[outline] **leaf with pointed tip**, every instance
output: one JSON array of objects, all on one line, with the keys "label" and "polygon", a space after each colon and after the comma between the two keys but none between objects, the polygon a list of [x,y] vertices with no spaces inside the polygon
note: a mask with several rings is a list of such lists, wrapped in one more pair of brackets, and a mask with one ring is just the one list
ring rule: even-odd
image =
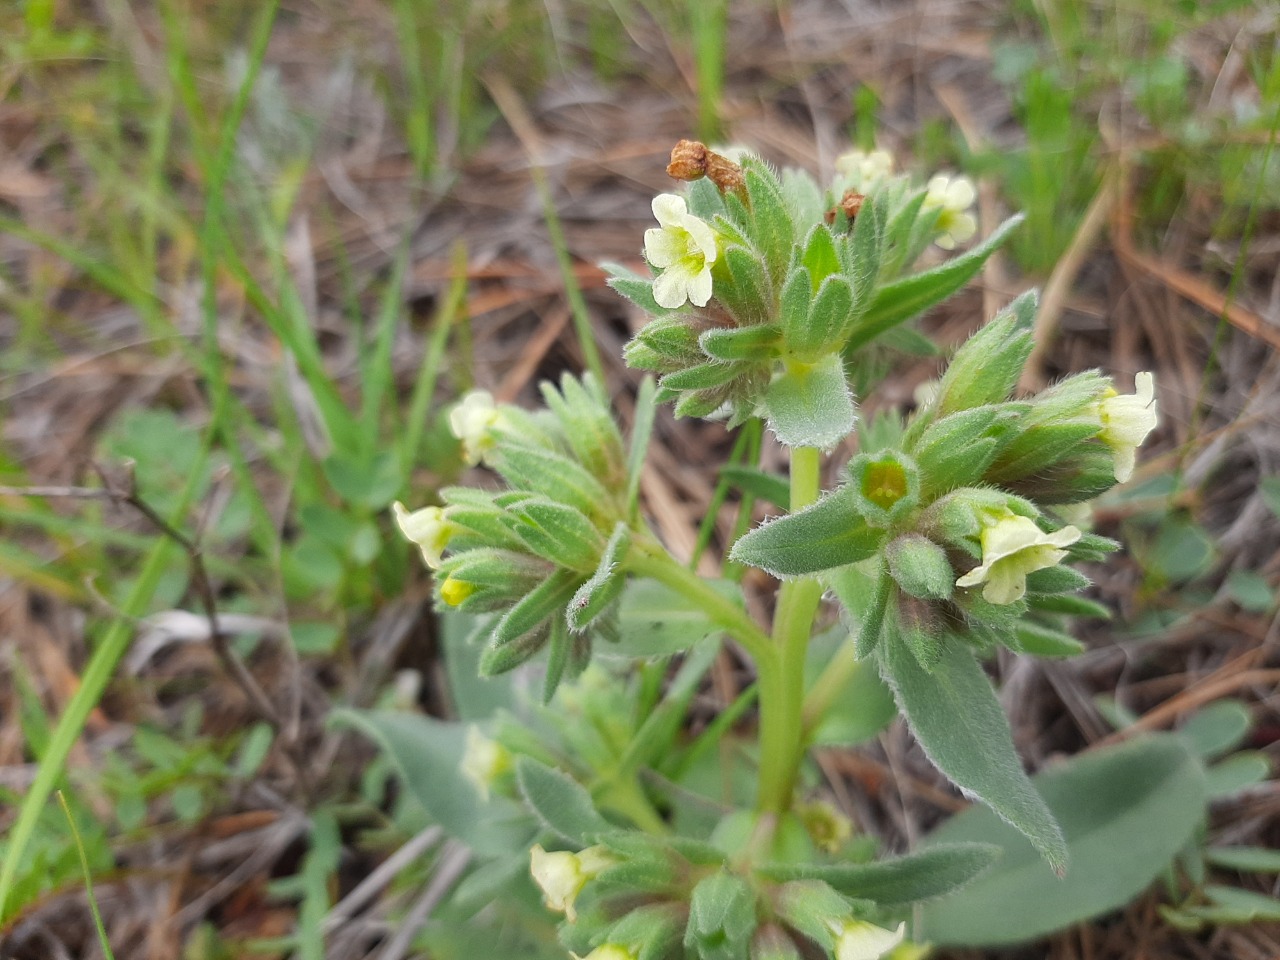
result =
[{"label": "leaf with pointed tip", "polygon": [[389,711],[361,711],[339,708],[330,714],[330,724],[356,729],[382,746],[400,774],[408,793],[427,811],[428,815],[448,833],[482,856],[497,856],[528,848],[533,826],[519,806],[497,795],[481,804],[474,787],[460,771],[467,737],[467,725],[440,721],[422,715]]},{"label": "leaf with pointed tip", "polygon": [[856,511],[849,497],[838,491],[828,495],[804,510],[766,523],[748,533],[734,544],[731,555],[735,561],[758,567],[779,578],[800,576],[847,565],[871,556],[879,547],[884,536],[883,531],[868,527]]},{"label": "leaf with pointed tip", "polygon": [[823,881],[845,896],[869,900],[885,907],[901,906],[942,896],[960,889],[981,875],[998,860],[1002,849],[994,844],[965,842],[939,845],[903,856],[870,863],[765,865],[759,872],[777,881],[813,879]]},{"label": "leaf with pointed tip", "polygon": [[784,510],[789,510],[790,494],[789,484],[786,477],[744,465],[730,464],[721,468],[720,475],[722,480],[759,499],[772,504]]},{"label": "leaf with pointed tip", "polygon": [[516,762],[517,779],[522,795],[545,826],[568,842],[581,848],[591,845],[598,836],[615,829],[597,810],[587,790],[579,783],[562,772],[523,755]]},{"label": "leaf with pointed tip", "polygon": [[949,945],[982,946],[1026,942],[1122,907],[1163,874],[1195,833],[1205,814],[1205,789],[1202,765],[1177,735],[1157,734],[1085,753],[1036,776],[1034,784],[1061,825],[1072,863],[1065,878],[1055,875],[1026,840],[987,809],[975,806],[948,821],[924,841],[924,847],[968,841],[998,844],[1005,853],[992,869],[955,895],[924,905],[922,937]]},{"label": "leaf with pointed tip", "polygon": [[915,316],[954,293],[978,273],[985,261],[1005,242],[1012,231],[1023,219],[1021,214],[1004,221],[982,244],[932,269],[885,285],[878,289],[873,300],[850,339],[848,349],[853,350],[865,345],[886,330]]},{"label": "leaf with pointed tip", "polygon": [[1026,837],[1057,872],[1066,870],[1068,852],[1059,826],[1024,771],[1015,750],[1009,724],[989,680],[969,649],[953,641],[941,643],[934,669],[927,673],[906,645],[887,641],[878,647],[881,669],[917,739],[932,763],[965,793],[979,798]]}]

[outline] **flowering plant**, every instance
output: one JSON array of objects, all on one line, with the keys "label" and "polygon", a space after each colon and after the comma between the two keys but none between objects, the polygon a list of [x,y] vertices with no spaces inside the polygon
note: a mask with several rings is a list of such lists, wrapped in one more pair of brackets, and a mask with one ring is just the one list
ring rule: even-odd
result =
[{"label": "flowering plant", "polygon": [[[1031,347],[1036,294],[1019,297],[956,351],[936,387],[910,416],[859,417],[859,406],[898,353],[922,348],[906,323],[963,286],[1016,227],[1017,217],[956,258],[917,269],[931,244],[949,250],[973,237],[973,184],[941,175],[920,188],[882,152],[849,156],[827,187],[791,170],[780,175],[751,153],[735,160],[682,141],[668,170],[688,187],[656,198],[643,245],[652,277],[610,266],[613,287],[650,316],[625,351],[629,364],[658,376],[642,388],[629,441],[616,426],[604,386],[587,376],[544,388],[545,409],[533,414],[473,392],[450,417],[468,463],[488,466],[504,486],[445,488],[440,505],[396,512],[401,528],[434,570],[441,607],[476,615],[479,672],[504,676],[539,657],[543,701],[491,715],[439,758],[459,766],[480,816],[437,798],[432,813],[476,850],[517,860],[557,916],[565,952],[592,960],[836,958],[870,960],[904,949],[909,906],[956,889],[986,870],[998,851],[980,843],[942,845],[875,861],[841,812],[813,797],[804,764],[834,713],[869,737],[901,712],[936,768],[1018,830],[1056,872],[1068,869],[1069,846],[1053,813],[1025,774],[982,660],[1001,645],[1020,654],[1061,657],[1078,651],[1068,620],[1106,612],[1077,593],[1090,582],[1069,564],[1099,559],[1118,544],[1082,529],[1081,507],[1134,472],[1134,450],[1156,425],[1153,378],[1140,373],[1136,395],[1120,396],[1100,372],[1079,373],[1033,396],[1013,394]],[[742,488],[774,501],[781,513],[735,539],[728,557],[780,580],[768,628],[748,613],[739,581],[702,579],[669,552],[646,522],[638,491],[656,403],[672,403],[676,415],[721,418],[730,428],[764,424],[790,455],[787,478],[739,464],[732,473]],[[758,701],[753,783],[708,815],[682,808],[707,745],[730,732]],[[685,732],[690,701],[726,636],[753,662],[756,685],[700,738]],[[815,632],[826,597],[840,617],[837,628]],[[839,481],[824,489],[825,461],[839,466]]]}]

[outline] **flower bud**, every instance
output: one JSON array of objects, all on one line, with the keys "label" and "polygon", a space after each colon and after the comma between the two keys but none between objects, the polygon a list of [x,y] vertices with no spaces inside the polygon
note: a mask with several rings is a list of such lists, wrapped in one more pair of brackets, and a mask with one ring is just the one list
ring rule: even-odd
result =
[{"label": "flower bud", "polygon": [[1111,450],[1114,458],[1114,474],[1117,482],[1126,482],[1133,475],[1137,449],[1159,422],[1154,391],[1154,375],[1144,371],[1135,376],[1136,392],[1132,395],[1117,395],[1114,390],[1109,391],[1110,395],[1100,401],[1097,412],[1103,426],[1099,436]]},{"label": "flower bud", "polygon": [[455,526],[447,520],[444,509],[437,506],[430,506],[411,512],[398,501],[393,504],[393,514],[403,535],[420,547],[423,558],[428,567],[435,569],[441,565],[443,553],[455,531]]},{"label": "flower bud", "polygon": [[460,580],[453,576],[447,576],[440,588],[440,595],[442,600],[450,606],[456,607],[460,605],[469,597],[473,595],[478,591],[479,587],[475,584]]},{"label": "flower bud", "polygon": [[563,912],[570,923],[576,920],[575,900],[587,882],[615,862],[602,847],[591,847],[576,854],[568,851],[547,852],[538,844],[531,849],[531,873],[535,882],[543,892],[545,905],[551,910]]},{"label": "flower bud", "polygon": [[916,534],[908,534],[899,537],[889,543],[886,549],[886,557],[891,575],[901,589],[912,597],[928,600],[944,600],[951,597],[955,574],[944,550],[927,538]]},{"label": "flower bud", "polygon": [[464,460],[470,465],[477,465],[496,444],[495,430],[503,424],[504,416],[501,410],[497,407],[491,394],[483,390],[468,392],[450,413],[449,421],[452,434],[462,442]]},{"label": "flower bud", "polygon": [[903,941],[905,934],[905,923],[900,923],[894,932],[865,921],[853,919],[847,919],[838,926],[833,926],[833,931],[836,935],[835,960],[878,960],[887,954]]},{"label": "flower bud", "polygon": [[468,730],[460,771],[476,788],[483,799],[487,802],[490,795],[490,789],[496,780],[511,769],[512,759],[510,752],[500,743],[485,736],[476,725],[471,725]]},{"label": "flower bud", "polygon": [[939,232],[934,242],[943,249],[950,250],[972,238],[977,230],[976,220],[968,211],[976,199],[976,190],[972,181],[963,176],[937,175],[929,181],[923,210],[940,208],[936,228]]},{"label": "flower bud", "polygon": [[836,171],[849,180],[851,185],[865,193],[874,185],[891,174],[893,165],[893,157],[889,151],[881,149],[874,150],[869,152],[855,149],[839,156],[835,162]]},{"label": "flower bud", "polygon": [[710,150],[701,142],[682,139],[673,148],[667,170],[668,175],[674,179],[690,182],[706,177],[714,183],[721,193],[740,192],[746,188],[741,167],[731,158]]}]

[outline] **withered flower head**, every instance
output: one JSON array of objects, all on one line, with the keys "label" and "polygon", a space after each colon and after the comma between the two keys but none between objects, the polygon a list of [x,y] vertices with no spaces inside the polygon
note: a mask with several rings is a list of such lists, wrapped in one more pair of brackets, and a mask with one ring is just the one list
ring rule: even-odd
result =
[{"label": "withered flower head", "polygon": [[668,175],[675,179],[688,182],[695,181],[705,176],[713,182],[722,193],[734,192],[739,193],[745,190],[742,168],[731,160],[711,150],[702,142],[682,139],[673,148],[667,170]]}]

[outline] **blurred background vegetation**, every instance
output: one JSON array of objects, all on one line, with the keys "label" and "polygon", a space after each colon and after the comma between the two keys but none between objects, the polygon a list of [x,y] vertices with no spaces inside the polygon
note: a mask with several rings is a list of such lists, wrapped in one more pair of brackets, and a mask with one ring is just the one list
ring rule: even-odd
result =
[{"label": "blurred background vegetation", "polygon": [[[1102,738],[1119,716],[1164,726],[1220,697],[1237,698],[1255,776],[1216,809],[1212,828],[1260,845],[1280,845],[1280,795],[1266,776],[1280,740],[1276,585],[1280,575],[1280,5],[1239,0],[882,0],[475,0],[226,3],[33,0],[7,6],[0,41],[0,485],[0,888],[0,957],[102,956],[84,880],[91,875],[116,957],[451,957],[498,949],[459,922],[475,910],[441,898],[462,868],[390,782],[388,761],[325,719],[334,707],[396,706],[455,716],[465,692],[450,688],[441,652],[451,640],[429,611],[426,573],[387,521],[393,499],[420,506],[462,469],[441,411],[477,383],[506,400],[533,399],[536,380],[586,366],[602,370],[625,421],[637,380],[618,360],[634,320],[594,265],[604,258],[640,266],[640,237],[672,143],[684,136],[751,145],[772,161],[828,175],[842,150],[887,146],[907,169],[966,171],[979,182],[982,230],[1019,208],[1029,220],[958,306],[929,316],[922,331],[945,349],[1027,286],[1045,287],[1035,380],[1097,365],[1121,378],[1154,368],[1166,424],[1133,485],[1098,506],[1097,519],[1131,548],[1097,576],[1099,597],[1119,612],[1079,660],[1035,670],[1000,663],[1020,743],[1035,763]],[[733,537],[712,468],[733,444],[718,426],[663,420],[645,502],[676,553]],[[1147,903],[1094,933],[1095,956],[1132,956],[1139,941],[1162,956],[1266,956],[1276,933],[1257,923],[1216,934],[1161,918]],[[896,737],[834,767],[856,791],[910,762]],[[505,915],[509,955],[557,956],[534,900]],[[885,402],[906,402],[937,359],[904,362],[884,387]],[[742,678],[726,675],[700,695],[711,710],[731,703]],[[886,817],[879,840],[900,844],[902,827]],[[1150,901],[1177,904],[1196,895],[1176,887]]]}]

